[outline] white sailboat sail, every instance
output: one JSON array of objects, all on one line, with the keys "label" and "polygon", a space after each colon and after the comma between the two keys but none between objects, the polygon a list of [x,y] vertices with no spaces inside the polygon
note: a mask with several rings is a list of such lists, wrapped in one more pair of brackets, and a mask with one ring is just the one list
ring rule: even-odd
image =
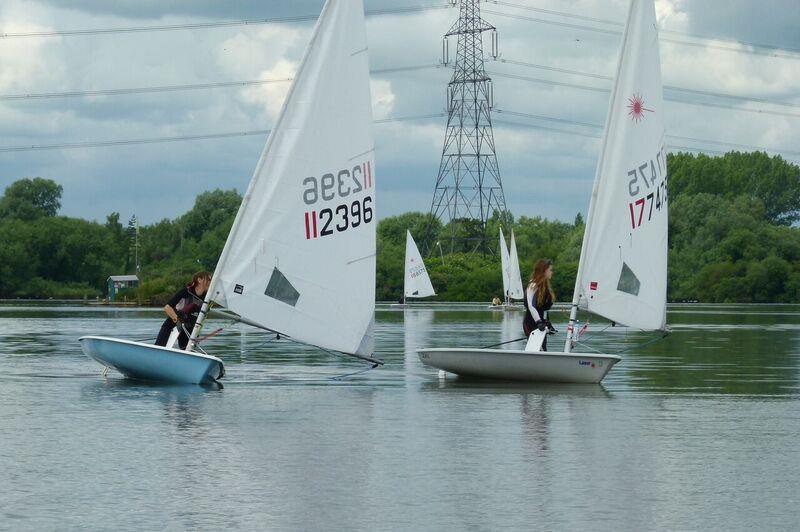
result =
[{"label": "white sailboat sail", "polygon": [[[367,47],[363,7],[361,0],[327,0],[324,6],[294,82],[253,175],[215,271],[207,298],[243,317],[245,322],[260,326],[315,346],[368,357],[373,351],[372,333],[375,293],[375,173]],[[192,337],[196,338],[203,321],[199,320]]]},{"label": "white sailboat sail", "polygon": [[522,283],[519,265],[519,261],[513,228],[511,234],[509,264],[509,276],[510,282],[508,294],[510,298],[519,300],[524,299],[524,291]]},{"label": "white sailboat sail", "polygon": [[667,237],[668,223],[667,178],[663,97],[657,27],[653,0],[632,0],[622,46],[619,65],[612,97],[586,225],[576,288],[576,296],[582,308],[622,324],[648,330],[657,330],[666,328]]},{"label": "white sailboat sail", "polygon": [[500,227],[499,233],[501,264],[501,269],[503,281],[503,289],[504,299],[507,303],[509,296],[510,284],[510,274],[509,267],[510,261],[509,252],[506,244],[504,235]]},{"label": "white sailboat sail", "polygon": [[407,230],[405,261],[404,286],[404,296],[407,298],[420,298],[436,295],[426,268],[415,242],[409,230]]}]

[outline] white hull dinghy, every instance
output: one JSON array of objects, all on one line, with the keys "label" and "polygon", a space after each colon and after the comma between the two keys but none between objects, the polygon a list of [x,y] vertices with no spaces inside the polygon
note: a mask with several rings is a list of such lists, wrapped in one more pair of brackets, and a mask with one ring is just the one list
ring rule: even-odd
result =
[{"label": "white hull dinghy", "polygon": [[207,384],[215,382],[224,376],[224,368],[222,360],[210,355],[120,339],[98,336],[86,336],[79,339],[83,352],[107,368],[112,368],[129,378],[138,380],[155,381],[183,384]]},{"label": "white hull dinghy", "polygon": [[[564,352],[540,352],[540,339],[535,331],[524,351],[485,349],[418,349],[421,361],[430,366],[461,375],[498,379],[570,382],[599,382],[621,358],[615,355],[572,353],[580,335],[577,331],[577,312],[579,308],[622,325],[653,331],[666,331],[667,245],[668,224],[666,152],[660,60],[654,0],[631,0],[586,223]],[[514,281],[513,259],[510,255],[503,280]],[[501,234],[501,253],[506,244]]]},{"label": "white hull dinghy", "polygon": [[84,337],[81,342],[84,352],[104,365],[118,369],[125,375],[159,381],[196,382],[223,374],[220,359],[200,353],[201,329],[213,305],[237,316],[239,322],[268,331],[291,341],[349,355],[379,366],[382,362],[373,358],[376,254],[375,170],[368,55],[363,4],[360,0],[327,0],[278,118],[268,138],[223,249],[185,351],[102,337]]},{"label": "white hull dinghy", "polygon": [[464,377],[514,381],[570,383],[599,383],[621,358],[615,355],[549,352],[531,352],[519,350],[454,348],[432,348],[418,350],[420,360],[425,365]]}]

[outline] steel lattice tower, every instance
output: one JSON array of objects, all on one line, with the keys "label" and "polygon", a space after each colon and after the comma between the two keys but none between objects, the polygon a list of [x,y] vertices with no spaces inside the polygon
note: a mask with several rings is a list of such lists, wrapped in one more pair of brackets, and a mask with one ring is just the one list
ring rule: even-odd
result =
[{"label": "steel lattice tower", "polygon": [[[481,18],[479,0],[450,0],[454,3],[460,1],[459,19],[446,34],[443,46],[443,63],[448,64],[448,37],[457,36],[457,51],[453,75],[447,89],[448,120],[440,165],[430,213],[446,226],[440,237],[443,245],[449,240],[449,251],[472,251],[480,249],[484,253],[488,248],[486,236],[486,222],[496,210],[505,218],[506,206],[497,159],[491,120],[492,96],[491,78],[485,73],[482,34],[487,31],[492,31],[492,56],[497,56],[497,30]],[[426,245],[430,251],[432,243],[426,237]]]}]

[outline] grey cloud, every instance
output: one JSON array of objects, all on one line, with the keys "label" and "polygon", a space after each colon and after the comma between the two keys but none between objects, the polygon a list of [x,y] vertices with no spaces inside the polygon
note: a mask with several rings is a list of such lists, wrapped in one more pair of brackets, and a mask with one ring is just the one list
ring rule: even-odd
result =
[{"label": "grey cloud", "polygon": [[[42,3],[61,9],[66,9],[101,15],[110,15],[133,19],[156,19],[168,16],[184,16],[227,19],[257,19],[318,14],[324,0],[145,0],[41,0]],[[364,9],[376,9],[435,4],[436,0],[424,3],[411,0],[366,0]]]},{"label": "grey cloud", "polygon": [[688,1],[684,3],[685,12],[689,15],[690,31],[694,33],[749,42],[800,49],[800,0],[703,0],[702,2]]},{"label": "grey cloud", "polygon": [[61,9],[80,11],[91,14],[114,16],[133,19],[156,19],[170,15],[198,17],[213,17],[227,19],[271,18],[304,14],[312,15],[318,13],[322,4],[322,0],[273,0],[269,1],[247,0],[126,0],[40,0],[45,4]]}]

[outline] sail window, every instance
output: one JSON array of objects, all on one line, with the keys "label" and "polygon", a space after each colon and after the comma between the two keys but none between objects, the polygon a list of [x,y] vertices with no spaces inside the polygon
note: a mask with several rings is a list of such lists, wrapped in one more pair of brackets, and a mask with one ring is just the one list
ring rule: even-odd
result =
[{"label": "sail window", "polygon": [[640,285],[640,281],[626,263],[623,263],[622,269],[618,283],[617,290],[636,296],[638,296]]},{"label": "sail window", "polygon": [[265,295],[292,306],[295,306],[299,298],[299,293],[284,275],[276,268],[274,268],[266,289]]}]

